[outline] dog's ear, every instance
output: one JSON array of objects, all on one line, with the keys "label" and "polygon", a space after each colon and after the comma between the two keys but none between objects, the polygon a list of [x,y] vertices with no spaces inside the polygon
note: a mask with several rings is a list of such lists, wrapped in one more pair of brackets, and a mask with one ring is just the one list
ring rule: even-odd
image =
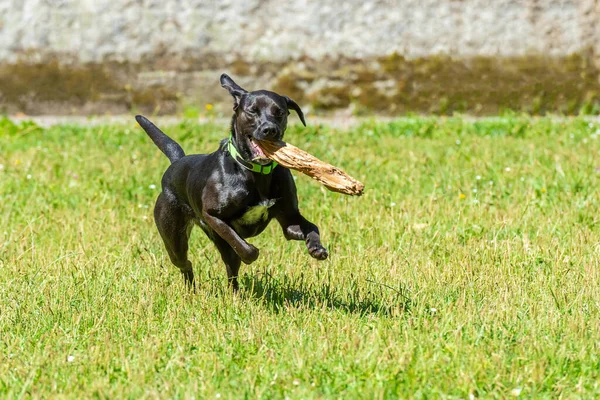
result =
[{"label": "dog's ear", "polygon": [[247,91],[238,85],[226,74],[222,74],[220,78],[220,82],[222,87],[226,89],[231,94],[234,99],[234,111],[239,105],[240,99],[243,94],[247,93]]},{"label": "dog's ear", "polygon": [[305,123],[304,115],[301,109],[297,103],[288,97],[286,96],[282,96],[285,98],[287,105],[288,109],[293,109],[298,115],[300,119],[304,126],[306,126],[306,121]]}]

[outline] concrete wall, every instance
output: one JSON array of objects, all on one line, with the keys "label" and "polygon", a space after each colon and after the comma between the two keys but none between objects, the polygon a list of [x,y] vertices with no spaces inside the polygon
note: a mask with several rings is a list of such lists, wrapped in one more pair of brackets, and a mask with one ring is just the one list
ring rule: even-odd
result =
[{"label": "concrete wall", "polygon": [[[519,60],[547,58],[558,60],[576,54],[581,58],[577,68],[593,74],[600,59],[600,0],[354,0],[342,1],[288,0],[236,0],[214,1],[186,0],[0,0],[0,66],[0,84],[7,81],[9,75],[37,64],[37,73],[64,79],[70,68],[84,75],[92,69],[92,78],[104,82],[68,101],[53,101],[51,94],[37,95],[34,90],[15,104],[16,93],[2,93],[5,107],[29,107],[31,112],[51,112],[52,106],[70,103],[83,112],[93,110],[114,99],[124,107],[145,103],[151,95],[147,90],[160,90],[170,112],[183,102],[210,101],[224,99],[215,89],[219,71],[224,69],[237,74],[243,82],[286,88],[285,80],[300,80],[293,93],[312,103],[310,94],[321,86],[328,89],[357,83],[326,73],[332,70],[344,73],[339,64],[370,65],[369,73],[377,75],[382,63],[393,54],[400,55],[410,68],[419,68],[412,61],[450,56],[455,63],[476,59]],[[399,76],[391,73],[378,79],[380,87]],[[342,100],[339,105],[345,107],[352,102],[352,94],[347,94],[348,102]],[[25,90],[23,86],[6,84],[13,91]],[[511,63],[495,69],[516,68]],[[51,65],[51,73],[44,71],[43,65]],[[287,68],[289,75],[282,77],[281,70]],[[300,60],[305,65],[298,70],[296,66]]]}]

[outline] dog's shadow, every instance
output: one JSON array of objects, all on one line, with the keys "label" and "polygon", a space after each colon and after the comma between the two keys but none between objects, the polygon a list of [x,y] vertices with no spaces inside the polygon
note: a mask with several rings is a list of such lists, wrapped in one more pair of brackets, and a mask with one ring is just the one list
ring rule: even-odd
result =
[{"label": "dog's shadow", "polygon": [[274,311],[279,312],[288,308],[333,309],[344,312],[363,315],[374,314],[385,316],[393,316],[410,310],[411,300],[407,295],[407,290],[401,287],[395,288],[388,285],[370,281],[363,282],[359,285],[356,281],[348,285],[335,285],[330,281],[321,282],[309,281],[302,275],[297,278],[291,278],[286,275],[276,278],[267,272],[252,274],[244,274],[240,279],[243,296],[248,296],[266,304]]}]

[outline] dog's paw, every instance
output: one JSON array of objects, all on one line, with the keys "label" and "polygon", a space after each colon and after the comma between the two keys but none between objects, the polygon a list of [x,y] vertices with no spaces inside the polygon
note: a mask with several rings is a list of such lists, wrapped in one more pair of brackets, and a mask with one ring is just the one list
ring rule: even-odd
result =
[{"label": "dog's paw", "polygon": [[318,245],[310,248],[308,248],[308,253],[309,251],[310,256],[318,260],[323,260],[327,259],[328,255],[328,253],[326,249],[322,246]]},{"label": "dog's paw", "polygon": [[259,254],[259,249],[254,246],[250,244],[247,245],[249,246],[245,249],[244,253],[246,253],[241,257],[243,262],[246,264],[250,264],[255,261],[258,258]]}]

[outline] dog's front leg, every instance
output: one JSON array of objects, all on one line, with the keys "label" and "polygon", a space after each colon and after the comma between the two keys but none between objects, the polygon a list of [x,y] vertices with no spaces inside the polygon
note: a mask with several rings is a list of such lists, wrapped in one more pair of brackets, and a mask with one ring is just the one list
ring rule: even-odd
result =
[{"label": "dog's front leg", "polygon": [[226,241],[245,264],[250,264],[258,258],[259,250],[254,246],[248,243],[237,234],[229,225],[219,218],[211,214],[205,210],[203,212],[203,217],[205,221],[220,237]]},{"label": "dog's front leg", "polygon": [[298,212],[291,215],[281,215],[276,217],[282,228],[284,235],[287,240],[304,240],[306,244],[309,253],[314,259],[323,260],[328,257],[328,252],[321,244],[319,231],[317,226],[307,220]]}]

